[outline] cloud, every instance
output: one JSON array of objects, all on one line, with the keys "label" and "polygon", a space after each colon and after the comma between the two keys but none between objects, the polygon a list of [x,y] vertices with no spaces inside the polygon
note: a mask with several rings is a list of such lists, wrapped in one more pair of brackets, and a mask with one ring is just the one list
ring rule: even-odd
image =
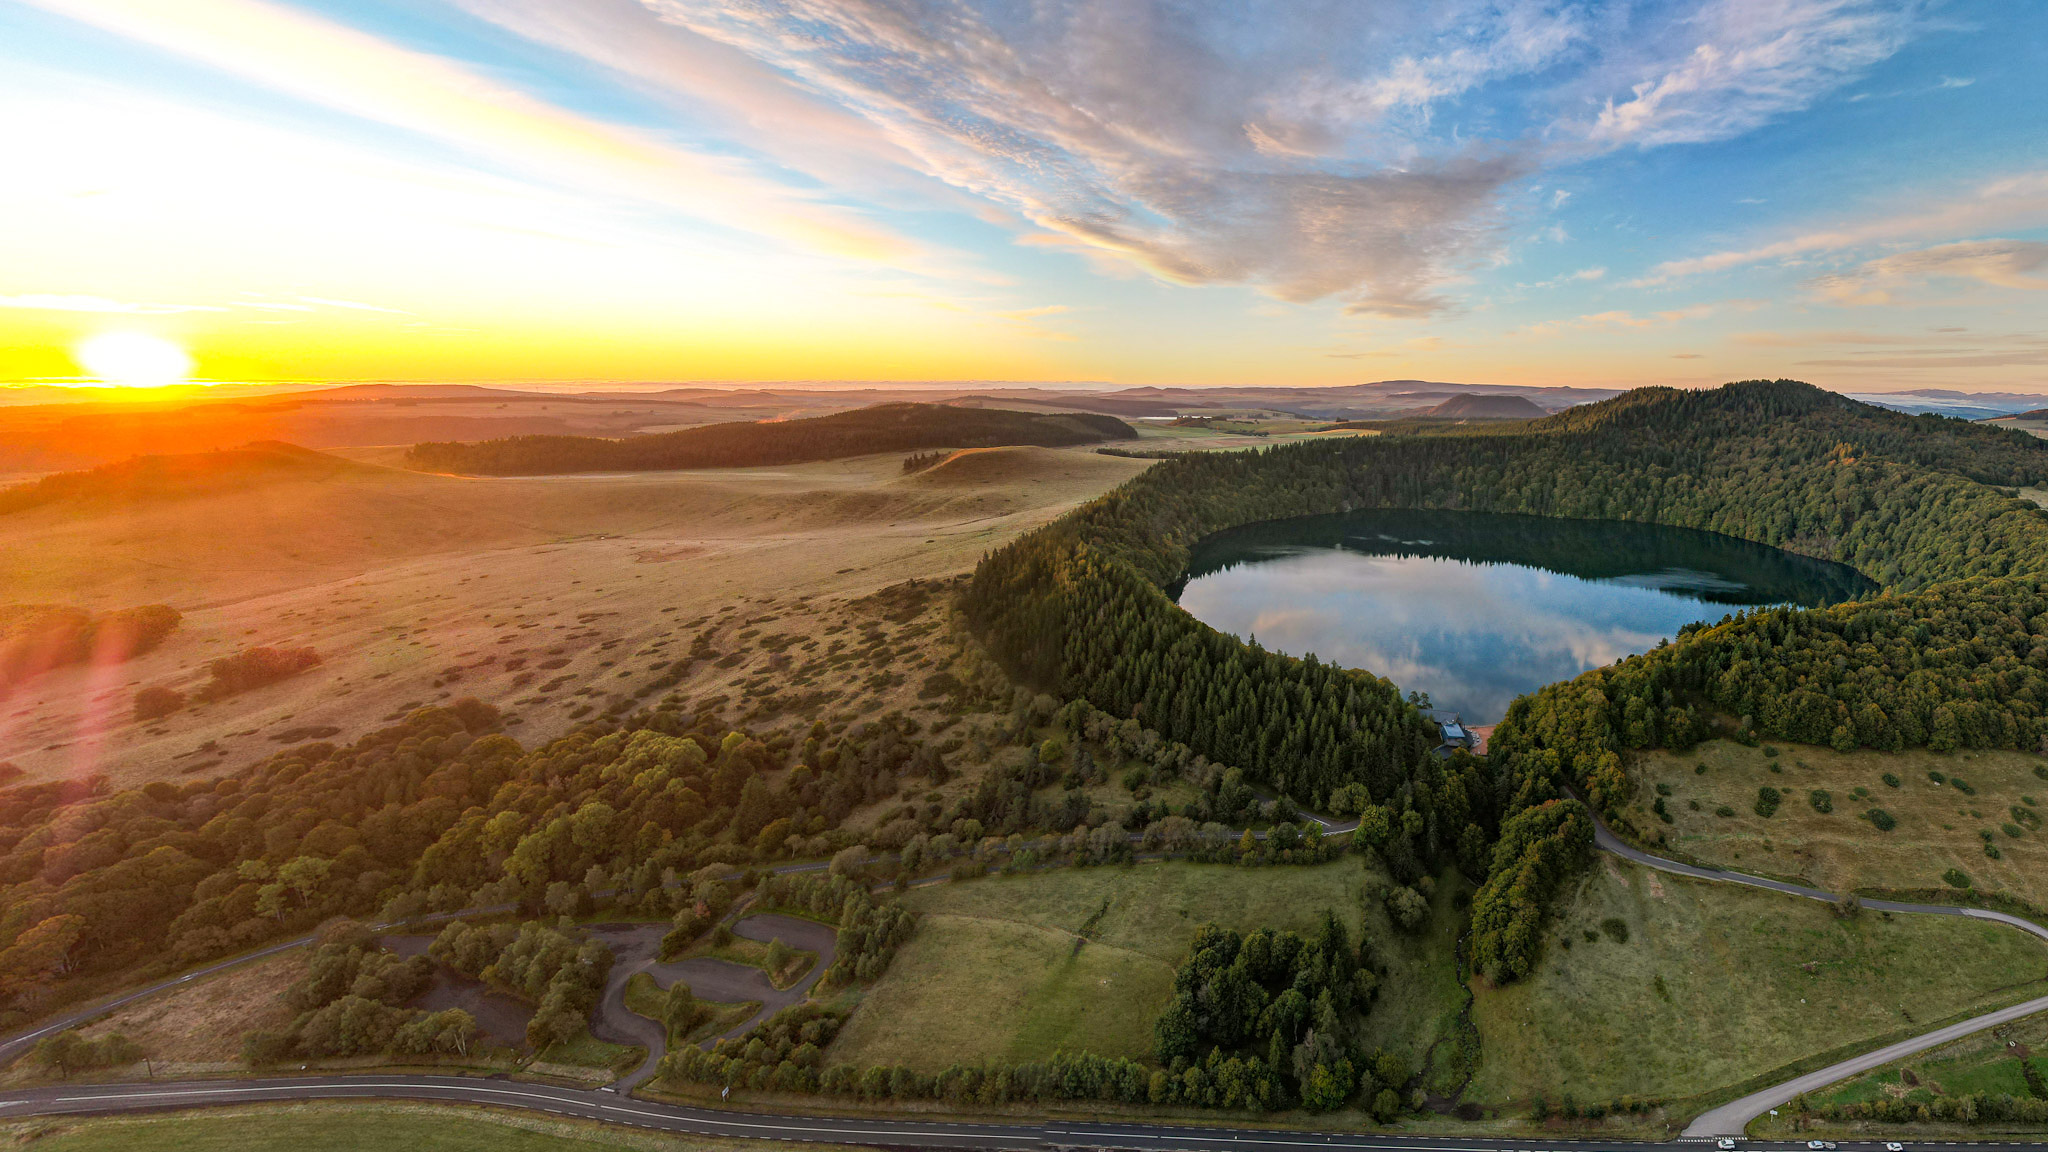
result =
[{"label": "cloud", "polygon": [[1441,141],[1430,134],[1432,108],[1487,83],[1552,63],[1581,36],[1575,7],[1535,0],[1449,2],[1436,11],[1330,2],[1171,5],[1135,0],[1107,4],[1067,0],[1011,7],[952,0],[766,0],[740,7],[703,0],[642,0],[664,19],[736,48],[864,116],[932,177],[1014,211],[1038,229],[1031,242],[1065,245],[1181,284],[1248,283],[1293,303],[1336,297],[1355,315],[1426,316],[1450,307],[1440,288],[1497,239],[1503,189],[1536,170],[1536,149],[1524,141]]},{"label": "cloud", "polygon": [[1583,126],[1584,137],[1594,145],[1644,147],[1723,140],[1743,134],[1787,112],[1805,108],[1899,50],[1916,30],[1919,4],[1906,0],[1714,0],[1664,29],[1649,29],[1648,44],[1671,54],[1635,62],[1622,58],[1603,71],[1608,75],[1638,73],[1625,98],[1608,100],[1591,123]]},{"label": "cloud", "polygon": [[671,209],[710,223],[770,237],[801,250],[866,261],[911,265],[928,256],[920,246],[878,226],[858,213],[816,201],[762,176],[730,157],[692,151],[648,133],[569,112],[442,58],[398,46],[354,29],[266,0],[180,0],[175,5],[139,0],[28,0],[37,6],[189,58],[298,99],[420,136],[549,181]]},{"label": "cloud", "polygon": [[1698,353],[1691,353],[1676,353],[1671,355],[1671,358],[1685,360],[1690,360],[1703,359],[1705,355]]},{"label": "cloud", "polygon": [[191,304],[175,304],[122,301],[94,295],[56,294],[23,294],[19,295],[0,295],[0,308],[87,313],[157,315],[197,312],[219,312],[227,310],[218,306]]},{"label": "cloud", "polygon": [[30,2],[205,63],[292,97],[385,125],[540,181],[637,201],[807,251],[957,277],[951,259],[836,198],[855,191],[880,208],[969,212],[1028,243],[1062,246],[1106,267],[1180,284],[1249,284],[1284,302],[1337,301],[1348,314],[1422,318],[1457,307],[1451,289],[1502,251],[1516,216],[1562,207],[1570,193],[1515,194],[1535,173],[1606,151],[1721,140],[1808,105],[1867,70],[1915,34],[1920,0],[1676,0],[1660,5],[1594,5],[1562,0],[1030,0],[446,0],[493,28],[591,63],[675,120],[631,127],[553,104],[484,69],[399,45],[277,0],[34,0]]},{"label": "cloud", "polygon": [[1574,283],[1594,282],[1604,279],[1607,274],[1607,268],[1595,266],[1582,269],[1534,283],[1518,285],[1518,287],[1528,289],[1548,289]]},{"label": "cloud", "polygon": [[300,296],[299,301],[309,304],[348,310],[399,315],[415,315],[408,311],[355,301],[309,296]]},{"label": "cloud", "polygon": [[1637,286],[1652,286],[1683,277],[1712,273],[1752,264],[1796,259],[1879,244],[1924,239],[1947,239],[1998,230],[2039,226],[2048,222],[2048,171],[2038,169],[2001,177],[1942,199],[1911,206],[1843,226],[1800,234],[1760,245],[1671,261],[1656,266]]},{"label": "cloud", "polygon": [[2048,268],[2048,243],[2001,239],[1947,244],[1870,260],[1850,271],[1820,276],[1808,284],[1822,298],[1835,303],[1854,305],[1881,305],[1895,302],[1897,291],[1941,279],[1969,280],[1995,287],[2025,290],[2048,290],[2048,279],[2036,274]]},{"label": "cloud", "polygon": [[[1538,335],[1551,335],[1568,329],[1617,331],[1648,329],[1673,325],[1685,320],[1705,318],[1724,305],[1700,304],[1642,315],[1623,310],[1613,310],[1580,316],[1572,320],[1544,321],[1526,326],[1522,331]],[[1745,301],[1734,304],[1745,306],[1749,303]]]}]

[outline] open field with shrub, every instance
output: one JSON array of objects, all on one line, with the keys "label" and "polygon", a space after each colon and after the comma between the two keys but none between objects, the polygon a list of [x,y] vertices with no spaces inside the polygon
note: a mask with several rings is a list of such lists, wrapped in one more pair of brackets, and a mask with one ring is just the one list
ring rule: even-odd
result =
[{"label": "open field with shrub", "polygon": [[1202,922],[1246,930],[1269,927],[1307,932],[1329,908],[1355,932],[1360,924],[1360,887],[1367,874],[1355,857],[1315,867],[1244,868],[1178,863],[1059,869],[1036,875],[993,878],[916,890],[903,898],[922,915],[919,928],[827,1053],[831,1062],[904,1065],[935,1072],[955,1062],[1042,1060],[1061,1048],[1110,1056],[1149,1057],[1154,1021],[1171,997],[1174,970]]},{"label": "open field with shrub", "polygon": [[[1945,889],[1944,872],[1958,868],[1979,891],[2008,895],[2038,907],[2048,906],[2048,758],[2017,752],[1987,750],[1935,753],[1923,749],[1889,753],[1866,750],[1844,754],[1825,748],[1784,743],[1747,747],[1721,739],[1684,753],[1657,751],[1644,754],[1631,771],[1639,783],[1635,804],[1640,828],[1662,829],[1669,846],[1701,862],[1798,880],[1827,889]],[[1763,788],[1776,789],[1781,798],[1769,818],[1758,814],[1758,797]],[[1660,799],[1673,821],[1665,825],[1652,809]]]},{"label": "open field with shrub", "polygon": [[2032,1063],[2037,1073],[2048,1075],[2042,1053],[2048,1053],[2048,1013],[2027,1017],[2000,1028],[1984,1031],[1844,1081],[1808,1097],[1813,1105],[1857,1102],[1887,1097],[1912,1100],[1980,1092],[2024,1096],[2029,1094],[2023,1063]]},{"label": "open field with shrub", "polygon": [[1951,917],[1862,914],[1845,920],[1821,902],[1658,873],[1603,856],[1559,906],[1536,970],[1521,984],[1476,989],[1475,1015],[1483,1037],[1483,1063],[1468,1098],[1489,1106],[1524,1106],[1539,1092],[1554,1105],[1568,1092],[1583,1106],[1629,1096],[1684,1098],[1739,1083],[1809,1055],[1926,1030],[1945,1018],[2048,992],[2048,953],[2037,940],[2008,927]]}]

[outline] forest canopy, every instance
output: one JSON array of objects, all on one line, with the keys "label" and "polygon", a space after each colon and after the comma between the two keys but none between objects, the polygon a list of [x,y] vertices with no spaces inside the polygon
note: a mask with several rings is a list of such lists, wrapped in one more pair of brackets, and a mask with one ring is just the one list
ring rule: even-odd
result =
[{"label": "forest canopy", "polygon": [[[1625,749],[1700,740],[1718,723],[1843,746],[2033,746],[2045,732],[2041,706],[2048,679],[2048,616],[2037,601],[2048,570],[2048,517],[2015,489],[2048,480],[2048,445],[2021,432],[1879,409],[1792,380],[1742,382],[1700,392],[1651,387],[1545,418],[1486,431],[1322,441],[1241,453],[1190,454],[1163,464],[983,561],[965,598],[969,618],[992,648],[1024,682],[1137,721],[1312,807],[1360,787],[1351,801],[1415,824],[1424,859],[1484,860],[1483,919],[1474,954],[1501,979],[1527,971],[1538,912],[1588,836],[1569,786],[1612,817],[1628,785],[1619,756]],[[1829,608],[1757,612],[1516,702],[1484,767],[1447,782],[1430,751],[1436,739],[1398,686],[1372,674],[1266,652],[1209,628],[1175,606],[1168,591],[1186,573],[1195,542],[1238,525],[1367,508],[1451,509],[1661,524],[1710,531],[1856,567],[1883,592]],[[1544,832],[1517,818],[1541,807]]]}]

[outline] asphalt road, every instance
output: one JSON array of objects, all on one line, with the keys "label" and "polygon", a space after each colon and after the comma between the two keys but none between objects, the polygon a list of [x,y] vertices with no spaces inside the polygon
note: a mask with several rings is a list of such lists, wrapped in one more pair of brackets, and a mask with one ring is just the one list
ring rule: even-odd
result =
[{"label": "asphalt road", "polygon": [[[1599,849],[1654,869],[1705,880],[1737,884],[1833,903],[1840,897],[1837,893],[1747,874],[1684,864],[1638,850],[1617,838],[1595,818],[1596,844]],[[2005,924],[2048,941],[2048,928],[2022,918],[1997,911],[1948,905],[1922,904],[1863,898],[1860,905],[1867,910],[1902,913],[1957,916]]]},{"label": "asphalt road", "polygon": [[[1614,1141],[1514,1141],[1126,1124],[975,1125],[898,1119],[754,1115],[658,1104],[626,1098],[608,1090],[592,1091],[469,1077],[374,1076],[49,1087],[0,1095],[0,1116],[152,1110],[282,1099],[355,1098],[417,1099],[529,1108],[586,1118],[703,1134],[916,1147],[1002,1148],[1088,1146],[1150,1149],[1299,1148],[1405,1149],[1411,1152],[1540,1152],[1562,1142],[1589,1152],[1656,1147],[1648,1144]],[[1930,1032],[1753,1094],[1702,1114],[1684,1133],[1686,1139],[1739,1136],[1748,1122],[1806,1092],[1940,1044],[2048,1008],[2048,996]],[[301,937],[84,1007],[0,1043],[0,1065],[12,1059],[44,1035],[87,1022],[108,1010],[248,961],[304,945],[311,938]],[[1781,881],[1680,863],[1634,849],[1595,822],[1598,848],[1659,871],[1831,902],[1837,894]],[[1866,899],[1865,909],[1916,914],[1951,915],[2004,923],[2048,941],[2048,929],[2014,916],[1980,909]],[[777,872],[812,871],[822,863],[778,867]],[[805,985],[830,962],[823,955]],[[1336,832],[1352,828],[1316,818]],[[637,1083],[650,1066],[628,1078]],[[1800,1147],[1759,1144],[1745,1147]]]},{"label": "asphalt road", "polygon": [[[1747,1096],[1701,1114],[1685,1129],[1685,1137],[1740,1136],[1750,1122],[1806,1093],[1959,1038],[2048,1009],[2048,997],[2042,997],[1953,1024],[1841,1062]],[[1839,898],[1837,893],[1751,875],[1684,864],[1643,852],[1619,840],[1596,818],[1596,845],[1602,850],[1657,870],[1710,881],[1738,884],[1831,903]],[[1867,911],[1956,916],[2006,924],[2048,941],[2048,928],[2009,914],[1981,909],[1869,899],[1860,902]]]},{"label": "asphalt road", "polygon": [[[1054,1149],[1097,1147],[1163,1152],[1224,1152],[1254,1148],[1267,1152],[1343,1149],[1389,1152],[1545,1152],[1565,1145],[1577,1152],[1640,1152],[1669,1145],[1604,1140],[1512,1140],[1054,1120],[1038,1124],[954,1123],[903,1116],[838,1117],[761,1114],[652,1103],[610,1093],[483,1078],[359,1076],[276,1080],[235,1080],[82,1086],[68,1085],[0,1094],[0,1119],[39,1115],[100,1114],[309,1099],[392,1099],[510,1107],[678,1133],[901,1148]],[[1799,1145],[1761,1143],[1744,1146],[1771,1152]],[[1878,1149],[1878,1144],[1843,1144],[1844,1149]]]}]

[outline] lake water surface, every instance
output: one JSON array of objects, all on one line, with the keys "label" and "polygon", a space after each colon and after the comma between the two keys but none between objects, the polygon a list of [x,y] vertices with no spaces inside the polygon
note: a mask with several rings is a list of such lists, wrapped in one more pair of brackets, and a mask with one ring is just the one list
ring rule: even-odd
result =
[{"label": "lake water surface", "polygon": [[1196,546],[1178,602],[1201,621],[1274,650],[1374,672],[1477,725],[1497,722],[1513,697],[1655,646],[1690,622],[1715,621],[1741,608],[1777,604],[1821,606],[1875,591],[1876,585],[1849,567],[1715,534],[1653,525],[1477,513],[1378,510],[1249,525],[1212,536]]}]

